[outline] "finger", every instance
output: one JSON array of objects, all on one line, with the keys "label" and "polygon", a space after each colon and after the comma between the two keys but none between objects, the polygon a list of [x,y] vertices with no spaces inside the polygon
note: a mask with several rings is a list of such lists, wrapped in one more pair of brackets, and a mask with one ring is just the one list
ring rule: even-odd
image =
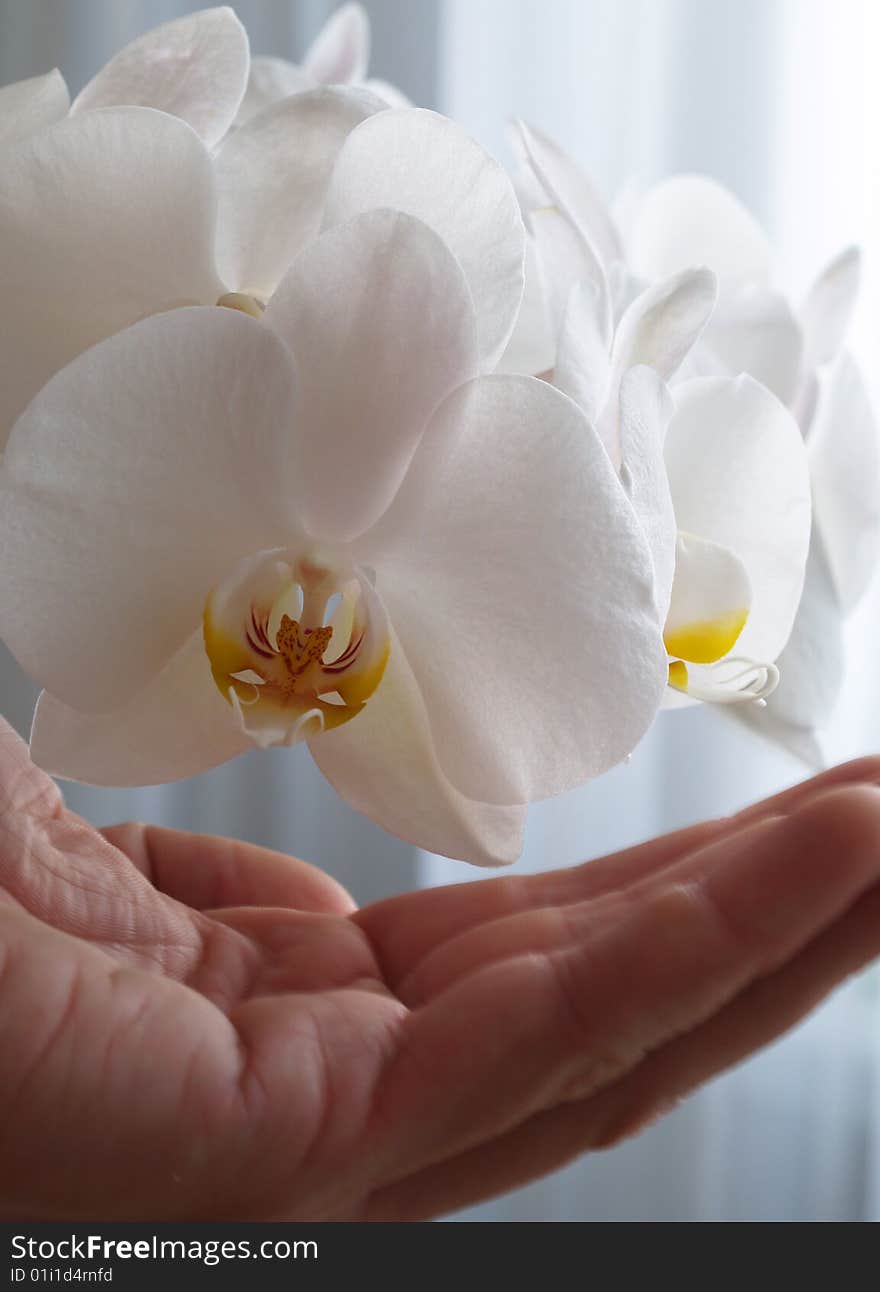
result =
[{"label": "finger", "polygon": [[49,817],[60,811],[62,804],[61,794],[54,781],[31,761],[27,744],[4,718],[0,717],[0,829],[12,830],[21,814],[39,817]]},{"label": "finger", "polygon": [[654,888],[617,911],[608,926],[594,931],[581,946],[554,953],[524,955],[489,967],[458,983],[408,1019],[398,1061],[388,1070],[377,1118],[403,1128],[393,1143],[397,1166],[412,1171],[498,1135],[559,1102],[580,1099],[619,1080],[650,1052],[703,1023],[757,978],[776,969],[848,909],[880,876],[880,789],[851,787],[828,791],[786,817],[758,821],[731,837],[718,839],[704,849],[704,875],[685,885],[676,882]]},{"label": "finger", "polygon": [[155,961],[158,955],[164,966],[197,941],[190,926],[169,903],[165,903],[116,849],[85,821],[65,809],[59,787],[30,760],[27,744],[0,718],[0,902],[18,906],[59,930],[114,949],[118,956]]},{"label": "finger", "polygon": [[599,894],[621,888],[634,879],[668,865],[722,832],[727,823],[713,821],[655,839],[630,849],[580,865],[535,875],[512,875],[418,891],[386,899],[359,911],[355,918],[374,943],[389,983],[396,988],[420,965],[424,958],[451,938],[494,921],[532,910],[585,900]]},{"label": "finger", "polygon": [[787,966],[760,980],[697,1031],[654,1053],[640,1071],[604,1094],[597,1105],[597,1146],[605,1147],[626,1138],[706,1080],[734,1064],[796,1024],[847,977],[868,965],[880,952],[880,889],[876,885],[847,913]]},{"label": "finger", "polygon": [[780,969],[754,983],[708,1021],[649,1056],[636,1070],[598,1095],[537,1114],[522,1125],[490,1142],[410,1177],[381,1191],[372,1199],[367,1218],[417,1220],[465,1207],[520,1186],[566,1164],[587,1150],[607,1147],[643,1128],[702,1083],[735,1064],[791,1028],[847,977],[863,968],[880,954],[880,886],[874,886],[851,910]]},{"label": "finger", "polygon": [[[429,952],[397,985],[398,996],[411,1008],[416,1008],[459,980],[487,965],[525,953],[550,953],[582,944],[637,897],[646,897],[648,888],[674,884],[685,887],[702,881],[706,873],[706,851],[699,846],[677,858],[670,857],[666,865],[649,869],[640,876],[631,872],[629,886],[623,889],[608,889],[584,901],[556,907],[542,906],[511,916],[503,917],[452,936]],[[745,830],[766,817],[753,813],[731,819],[723,837],[730,840],[738,830]],[[717,839],[721,836],[716,832],[708,837]],[[789,794],[787,801],[797,803]]]},{"label": "finger", "polygon": [[328,993],[350,987],[390,994],[382,981],[368,940],[353,922],[330,914],[270,907],[240,906],[211,910],[211,920],[244,935],[249,946],[260,949],[260,962],[247,979],[249,997],[296,993]]},{"label": "finger", "polygon": [[577,866],[527,876],[514,875],[397,896],[365,908],[355,917],[374,943],[390,985],[397,985],[435,948],[454,936],[494,920],[529,910],[580,902],[619,890],[659,872],[710,841],[741,829],[744,823],[787,812],[828,789],[853,784],[880,784],[880,757],[869,757],[839,766],[750,807],[735,816],[706,822]]},{"label": "finger", "polygon": [[[238,905],[274,905],[346,915],[355,908],[352,899],[337,882],[302,861],[237,841],[183,833],[134,822],[107,828],[99,833],[142,871],[160,891],[196,909]],[[64,898],[79,870],[99,870],[104,877],[114,866],[115,857],[106,854],[99,837],[73,815],[64,813],[63,799],[54,781],[31,762],[27,745],[10,726],[0,717],[0,880],[32,909],[33,889],[40,903],[37,913],[46,918],[54,918],[72,904]],[[75,841],[76,867],[70,865],[50,893],[47,882],[23,884],[22,859],[26,857],[31,872],[41,863],[40,875],[48,868],[42,851],[36,856],[28,820],[52,825],[52,838],[63,831],[67,845]],[[114,876],[114,882],[128,881],[123,872]]]},{"label": "finger", "polygon": [[347,916],[356,906],[347,891],[328,875],[303,861],[237,840],[185,832],[139,823],[127,823],[103,829],[102,835],[123,853],[166,895],[196,910],[244,906],[279,907]]}]

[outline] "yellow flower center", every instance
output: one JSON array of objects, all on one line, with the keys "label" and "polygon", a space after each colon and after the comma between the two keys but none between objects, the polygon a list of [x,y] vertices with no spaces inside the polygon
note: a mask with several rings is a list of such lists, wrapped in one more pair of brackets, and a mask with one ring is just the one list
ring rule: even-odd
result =
[{"label": "yellow flower center", "polygon": [[326,626],[301,632],[300,624],[285,614],[282,618],[276,636],[276,644],[291,677],[291,685],[294,686],[311,664],[320,664],[325,651],[333,635],[333,626]]},{"label": "yellow flower center", "polygon": [[363,574],[323,562],[271,551],[244,562],[206,600],[203,622],[204,640],[215,683],[226,700],[235,708],[245,730],[260,745],[291,744],[355,718],[381,682],[390,650],[390,637],[381,604]]}]

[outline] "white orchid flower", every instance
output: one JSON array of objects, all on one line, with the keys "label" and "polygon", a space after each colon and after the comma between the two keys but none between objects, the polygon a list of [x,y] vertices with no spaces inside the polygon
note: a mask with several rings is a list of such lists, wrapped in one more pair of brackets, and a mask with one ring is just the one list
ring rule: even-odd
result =
[{"label": "white orchid flower", "polygon": [[71,105],[66,82],[58,70],[0,89],[0,145],[32,136],[72,114],[116,106],[145,106],[164,111],[187,122],[211,149],[221,140],[236,119],[247,85],[251,65],[247,33],[231,8],[224,6],[191,13],[146,32],[120,51],[89,81]]},{"label": "white orchid flower", "polygon": [[[808,446],[814,504],[814,530],[802,600],[787,647],[778,661],[782,681],[765,708],[737,707],[736,714],[815,764],[821,761],[814,731],[830,713],[842,676],[841,624],[871,581],[880,547],[880,468],[876,424],[859,370],[842,347],[858,290],[860,260],[856,249],[845,250],[820,275],[797,311],[773,285],[773,254],[763,230],[733,195],[711,180],[697,176],[678,176],[619,206],[616,215],[607,210],[584,173],[550,139],[524,127],[521,134],[530,203],[551,202],[552,207],[532,213],[532,274],[527,279],[526,301],[508,351],[515,370],[529,371],[528,359],[557,370],[554,379],[596,417],[596,398],[606,398],[608,369],[597,320],[637,311],[648,281],[659,294],[678,280],[694,282],[693,262],[706,262],[718,276],[719,297],[714,310],[692,345],[677,375],[749,373],[773,391],[794,413]],[[566,283],[589,283],[570,304],[572,318],[560,326],[559,302]],[[598,423],[614,446],[614,425],[607,413]]]},{"label": "white orchid flower", "polygon": [[372,207],[392,207],[421,218],[440,233],[462,265],[477,311],[479,348],[484,369],[490,370],[508,342],[522,294],[523,227],[512,185],[501,167],[450,120],[421,109],[387,110],[365,90],[321,89],[294,97],[266,110],[227,138],[213,157],[190,127],[175,117],[142,107],[112,108],[73,115],[7,150],[0,173],[0,287],[5,303],[0,316],[0,450],[11,423],[51,375],[83,350],[148,315],[183,305],[218,303],[259,315],[294,258],[321,231]]},{"label": "white orchid flower", "polygon": [[696,378],[676,387],[674,404],[656,374],[643,367],[626,373],[620,388],[620,475],[643,527],[654,555],[657,604],[669,658],[668,706],[698,700],[726,704],[763,700],[778,680],[774,663],[788,639],[801,596],[810,535],[810,490],[806,455],[796,422],[775,396],[751,378]]},{"label": "white orchid flower", "polygon": [[370,23],[366,11],[360,3],[345,3],[329,18],[311,45],[301,64],[273,56],[254,56],[251,61],[250,75],[238,119],[239,125],[268,106],[294,94],[323,85],[347,85],[367,88],[391,107],[412,106],[400,90],[384,81],[367,77],[370,54]]},{"label": "white orchid flower", "polygon": [[[678,383],[675,414],[646,376],[632,376],[635,365],[648,365],[663,381],[672,381],[692,352],[710,320],[716,297],[716,278],[708,268],[679,269],[624,304],[592,242],[559,201],[567,189],[560,182],[554,205],[530,212],[531,232],[542,280],[545,316],[553,337],[551,381],[576,401],[594,424],[646,530],[655,560],[657,603],[670,660],[668,705],[696,700],[726,703],[763,700],[778,681],[775,661],[789,635],[803,584],[810,525],[809,491],[804,448],[792,417],[771,393],[756,383],[721,379]],[[601,235],[607,256],[616,244],[610,226]]]},{"label": "white orchid flower", "polygon": [[[715,278],[707,269],[685,270],[638,294],[616,321],[602,266],[579,230],[556,208],[535,212],[531,223],[545,275],[549,316],[559,321],[551,381],[577,401],[596,428],[646,530],[655,560],[657,605],[670,658],[668,705],[688,699],[725,703],[763,700],[778,680],[774,663],[790,632],[803,584],[810,525],[809,489],[805,451],[795,421],[770,392],[752,380],[695,379],[676,386],[676,410],[656,392],[678,371],[706,325],[715,297]],[[657,376],[635,375],[635,364],[649,365]]]},{"label": "white orchid flower", "polygon": [[0,470],[3,636],[21,662],[45,688],[32,732],[34,757],[60,775],[111,784],[158,782],[196,773],[254,746],[306,740],[318,765],[344,798],[387,828],[428,849],[488,864],[511,860],[519,853],[525,804],[583,782],[626,757],[654,717],[667,678],[648,544],[597,436],[572,402],[541,380],[480,374],[479,324],[462,266],[438,235],[416,218],[374,210],[327,231],[297,259],[259,321],[237,311],[194,307],[147,318],[80,355],[47,383],[14,426]]},{"label": "white orchid flower", "polygon": [[[832,714],[845,674],[842,626],[873,580],[880,551],[880,438],[876,420],[859,367],[844,346],[858,294],[861,262],[857,248],[847,248],[820,273],[798,310],[772,289],[773,256],[762,230],[726,190],[698,177],[680,177],[658,187],[636,212],[631,234],[635,263],[641,272],[674,264],[695,244],[708,259],[711,240],[730,280],[738,285],[707,328],[700,348],[716,371],[743,368],[764,380],[792,410],[806,442],[812,487],[814,528],[803,595],[787,646],[778,661],[781,681],[762,712],[745,708],[736,715],[816,769],[824,763],[819,731]],[[690,214],[689,243],[677,240],[686,211]]]}]

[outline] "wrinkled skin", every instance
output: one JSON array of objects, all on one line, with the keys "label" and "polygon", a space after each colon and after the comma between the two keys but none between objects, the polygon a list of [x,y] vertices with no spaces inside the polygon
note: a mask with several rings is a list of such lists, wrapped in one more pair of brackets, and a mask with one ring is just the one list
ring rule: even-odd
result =
[{"label": "wrinkled skin", "polygon": [[672,835],[585,866],[531,877],[505,877],[398,897],[359,912],[336,883],[308,865],[243,844],[130,824],[98,833],[66,810],[53,783],[29,763],[24,745],[5,727],[0,738],[0,1214],[6,1219],[412,1219],[429,1217],[501,1192],[637,1130],[692,1088],[780,1033],[880,948],[880,758],[840,768],[741,815]]}]

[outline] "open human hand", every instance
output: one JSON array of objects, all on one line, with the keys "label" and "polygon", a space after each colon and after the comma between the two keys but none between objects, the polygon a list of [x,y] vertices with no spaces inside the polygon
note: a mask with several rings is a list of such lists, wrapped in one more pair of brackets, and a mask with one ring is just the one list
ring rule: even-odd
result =
[{"label": "open human hand", "polygon": [[65,809],[54,783],[30,763],[25,745],[4,725],[0,735],[0,1210],[3,1219],[423,1219],[502,1192],[637,1130],[698,1084],[783,1031],[880,949],[880,758],[846,765],[731,819],[711,822],[575,868],[532,876],[509,876],[405,895],[359,911],[330,878],[304,863],[237,842],[130,824],[98,833]]}]

